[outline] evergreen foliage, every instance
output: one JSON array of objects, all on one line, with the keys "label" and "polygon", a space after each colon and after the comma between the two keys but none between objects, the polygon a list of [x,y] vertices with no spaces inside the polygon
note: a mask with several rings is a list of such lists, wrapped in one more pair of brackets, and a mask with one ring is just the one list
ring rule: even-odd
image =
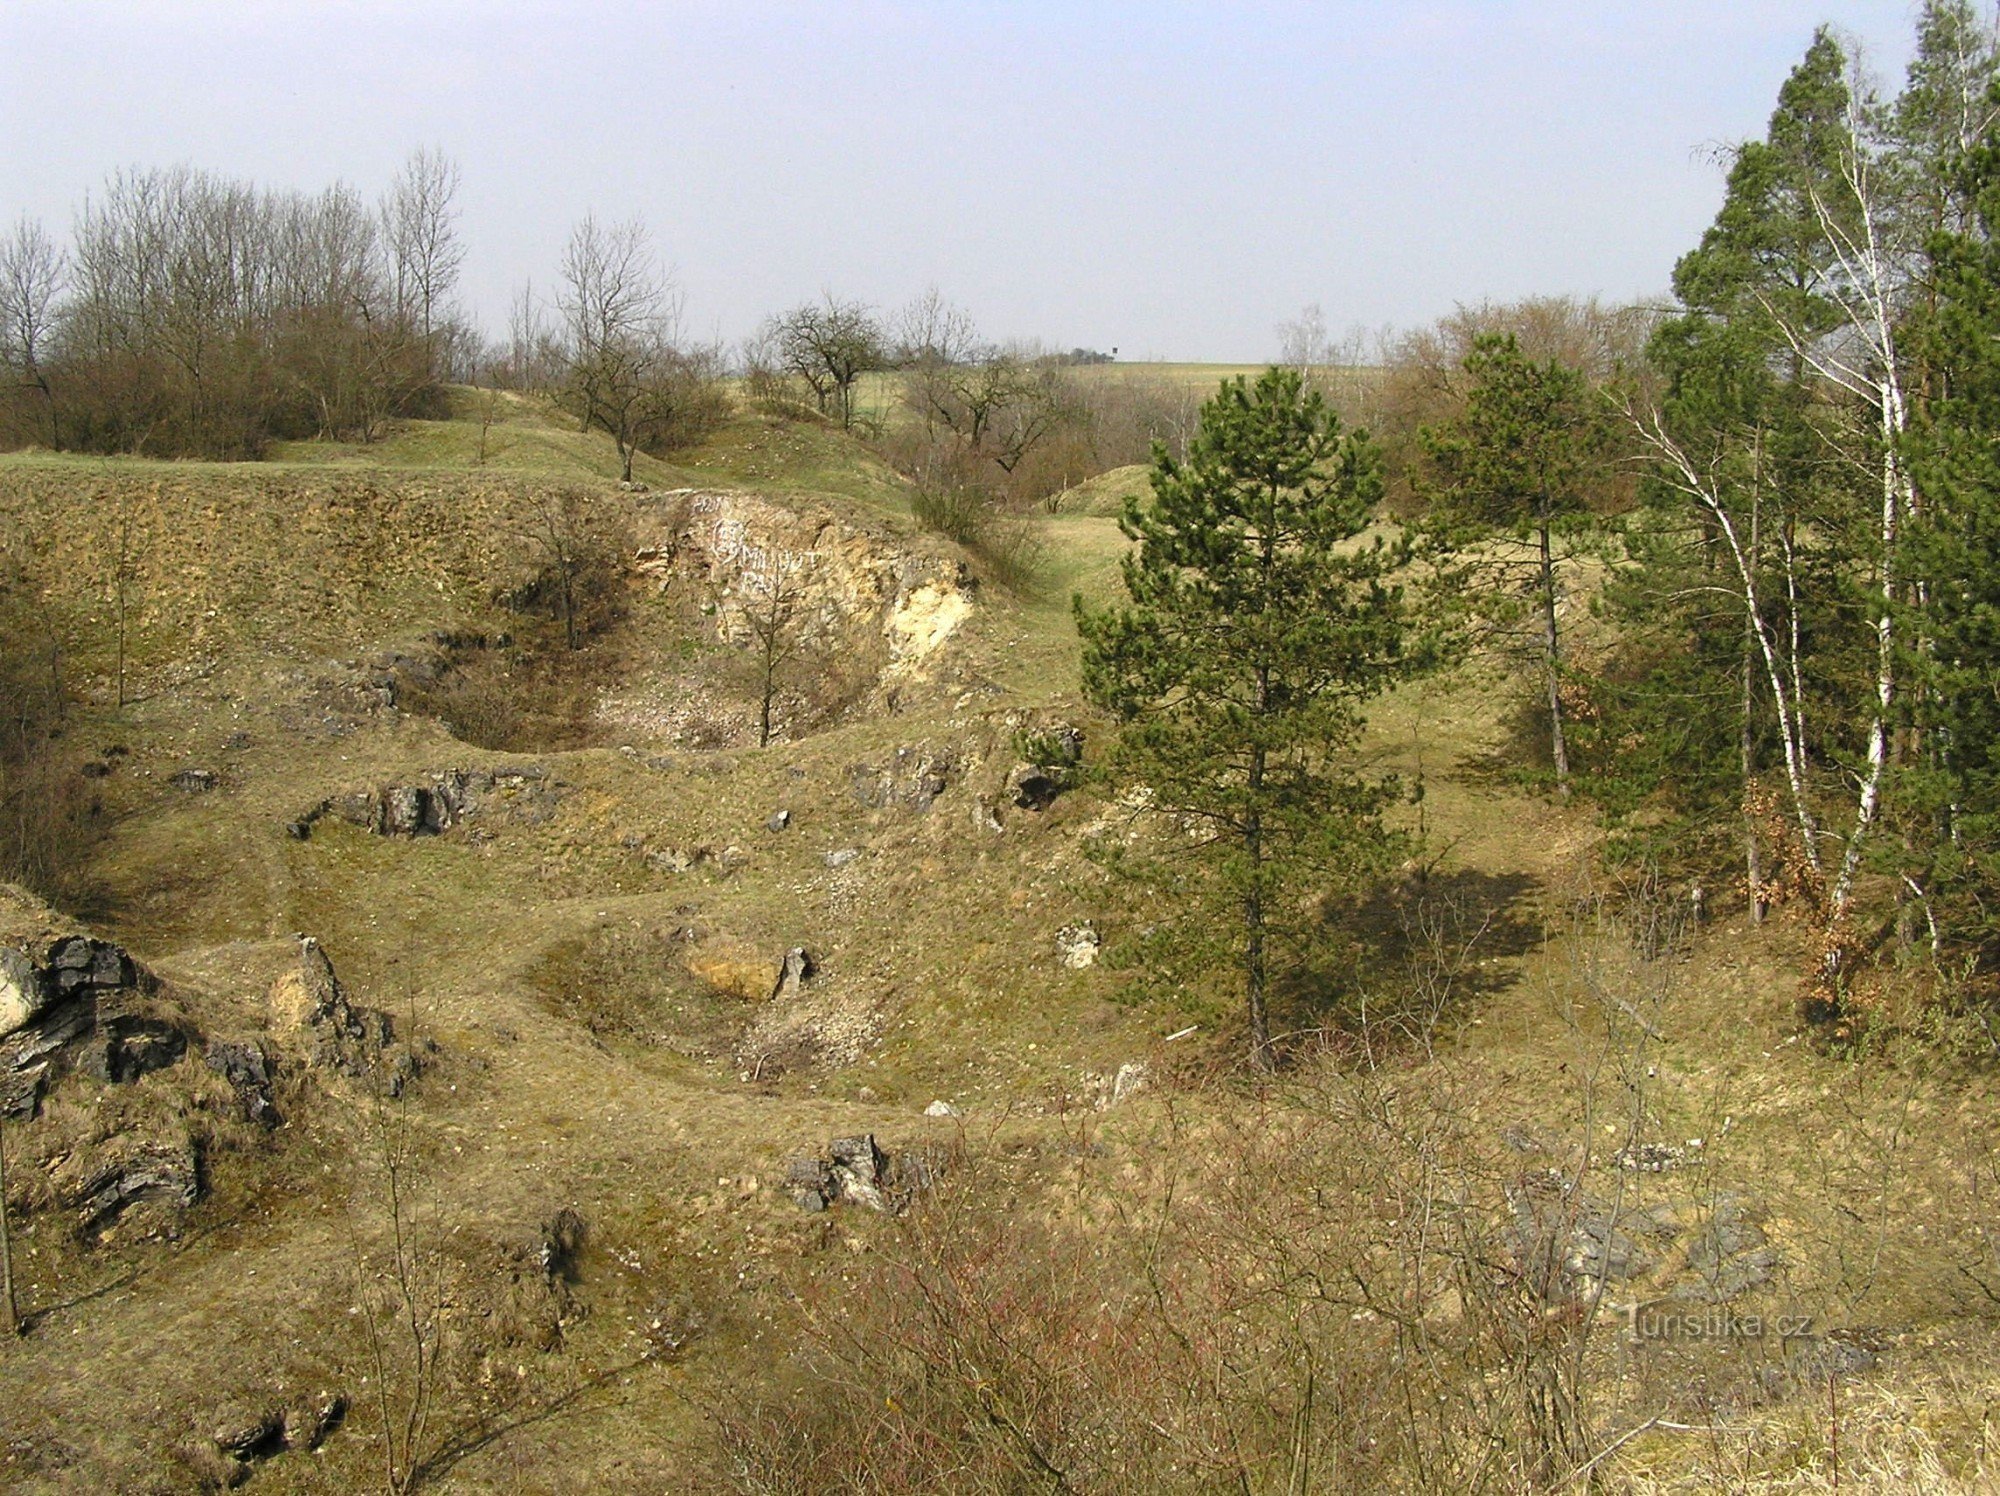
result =
[{"label": "evergreen foliage", "polygon": [[[1533,618],[1551,758],[1558,788],[1567,795],[1570,775],[1562,696],[1559,564],[1596,522],[1592,498],[1612,452],[1612,409],[1591,389],[1581,372],[1555,359],[1536,361],[1524,356],[1513,334],[1480,335],[1463,366],[1472,383],[1463,408],[1454,421],[1419,432],[1431,473],[1422,488],[1431,505],[1424,528],[1426,548],[1438,561],[1446,592],[1498,629],[1507,629],[1526,600]],[[1497,542],[1525,542],[1528,555]]]},{"label": "evergreen foliage", "polygon": [[[1268,1008],[1274,957],[1293,949],[1310,926],[1309,897],[1379,866],[1396,842],[1380,819],[1399,786],[1361,773],[1353,750],[1363,723],[1362,703],[1423,667],[1401,589],[1389,581],[1406,548],[1363,536],[1381,484],[1374,450],[1363,433],[1346,433],[1318,393],[1305,391],[1297,371],[1272,368],[1250,386],[1239,376],[1210,400],[1184,462],[1156,448],[1150,505],[1129,500],[1121,524],[1137,546],[1122,567],[1129,604],[1096,611],[1076,602],[1086,694],[1124,724],[1112,769],[1150,791],[1151,805],[1191,831],[1207,907],[1227,909],[1232,937],[1216,941],[1210,956],[1230,955],[1241,973],[1253,1063],[1274,1062]],[[1194,894],[1168,856],[1151,876]]]}]

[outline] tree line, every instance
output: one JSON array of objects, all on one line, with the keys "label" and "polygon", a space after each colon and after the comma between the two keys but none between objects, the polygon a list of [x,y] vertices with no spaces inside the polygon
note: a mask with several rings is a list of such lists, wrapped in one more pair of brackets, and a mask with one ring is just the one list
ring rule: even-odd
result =
[{"label": "tree line", "polygon": [[471,334],[450,301],[464,253],[455,229],[458,169],[437,151],[417,151],[376,203],[341,184],[315,194],[267,189],[186,167],[118,173],[77,212],[68,245],[59,244],[38,221],[23,218],[0,241],[0,364],[9,385],[0,401],[0,442],[65,450],[231,459],[256,456],[274,438],[313,437],[372,439],[392,417],[439,413],[443,381],[463,359]]},{"label": "tree line", "polygon": [[[1486,647],[1523,665],[1537,779],[1603,815],[1612,862],[1679,883],[1704,908],[1738,900],[1754,921],[1789,903],[1814,934],[1801,1011],[1837,1039],[1861,1035],[1912,990],[1978,1012],[2000,991],[2000,294],[2000,37],[1964,0],[1928,0],[1903,88],[1887,96],[1825,29],[1784,84],[1765,135],[1732,151],[1722,210],[1675,270],[1673,304],[1631,317],[1571,306],[1569,316],[1455,318],[1366,394],[1379,408],[1430,409],[1381,442],[1343,426],[1304,366],[1228,385],[1206,407],[1186,459],[1156,453],[1150,498],[1127,505],[1126,603],[1079,611],[1086,692],[1125,724],[1112,767],[1137,779],[1206,856],[1194,880],[1182,834],[1166,868],[1141,869],[1207,924],[1209,962],[1239,975],[1254,1059],[1271,1063],[1274,951],[1302,971],[1324,936],[1324,897],[1364,886],[1406,845],[1383,821],[1401,786],[1358,769],[1359,706],[1382,689]],[[1366,540],[1394,450],[1406,490],[1394,539]],[[1578,560],[1601,565],[1600,626],[1583,629]]]}]

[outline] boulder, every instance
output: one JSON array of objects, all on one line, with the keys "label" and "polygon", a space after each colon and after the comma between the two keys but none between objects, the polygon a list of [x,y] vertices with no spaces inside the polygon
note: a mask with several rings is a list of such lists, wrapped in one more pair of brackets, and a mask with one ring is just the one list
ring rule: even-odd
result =
[{"label": "boulder", "polygon": [[38,1017],[48,1005],[51,992],[41,972],[25,952],[11,947],[0,948],[0,1037],[16,1032]]},{"label": "boulder", "polygon": [[100,1154],[66,1165],[56,1187],[60,1203],[76,1211],[79,1225],[88,1234],[98,1234],[114,1226],[129,1208],[142,1202],[153,1202],[177,1211],[191,1207],[201,1194],[199,1159],[191,1139],[163,1140],[126,1135],[113,1139]]},{"label": "boulder", "polygon": [[745,941],[721,936],[688,948],[682,953],[682,961],[689,973],[716,992],[749,1001],[767,1001],[778,992],[785,973],[786,959],[772,957]]},{"label": "boulder", "polygon": [[1055,947],[1058,957],[1064,967],[1071,970],[1083,970],[1095,965],[1102,943],[1101,937],[1091,923],[1083,922],[1064,927],[1056,933]]}]

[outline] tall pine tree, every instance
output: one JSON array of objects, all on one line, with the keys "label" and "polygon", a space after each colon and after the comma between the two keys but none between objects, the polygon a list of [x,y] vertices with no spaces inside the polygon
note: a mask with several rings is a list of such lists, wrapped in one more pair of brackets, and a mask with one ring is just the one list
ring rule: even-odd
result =
[{"label": "tall pine tree", "polygon": [[[1424,529],[1447,586],[1503,629],[1516,605],[1525,597],[1531,614],[1552,763],[1559,792],[1569,794],[1570,768],[1563,703],[1560,564],[1594,522],[1592,496],[1601,486],[1611,450],[1611,411],[1578,370],[1555,359],[1527,359],[1512,334],[1478,337],[1463,366],[1472,383],[1463,409],[1453,422],[1419,432],[1430,470],[1421,488],[1430,505]],[[1526,542],[1525,556],[1508,542]]]},{"label": "tall pine tree", "polygon": [[1379,463],[1364,434],[1347,434],[1318,393],[1305,391],[1298,372],[1273,368],[1250,386],[1239,376],[1208,402],[1184,462],[1155,449],[1150,503],[1129,500],[1121,525],[1136,545],[1122,566],[1128,603],[1098,611],[1076,603],[1086,695],[1122,720],[1113,770],[1148,789],[1152,806],[1193,831],[1207,890],[1229,915],[1234,934],[1223,945],[1240,974],[1253,1064],[1274,1064],[1269,1005],[1274,963],[1301,928],[1306,897],[1379,864],[1393,841],[1380,819],[1397,786],[1361,774],[1353,750],[1363,724],[1362,703],[1420,668],[1401,591],[1388,580],[1402,549],[1362,537],[1380,489]]}]

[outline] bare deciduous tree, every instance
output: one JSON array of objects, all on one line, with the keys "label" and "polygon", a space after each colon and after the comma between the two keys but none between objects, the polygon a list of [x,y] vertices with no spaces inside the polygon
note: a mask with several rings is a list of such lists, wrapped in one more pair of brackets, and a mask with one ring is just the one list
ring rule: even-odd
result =
[{"label": "bare deciduous tree", "polygon": [[563,290],[557,303],[564,322],[565,398],[584,431],[596,426],[612,436],[619,452],[622,480],[631,482],[634,453],[644,447],[668,443],[699,427],[716,406],[715,357],[711,351],[681,347],[678,338],[680,296],[661,268],[644,225],[636,219],[606,227],[587,216],[573,231],[562,265]]},{"label": "bare deciduous tree", "polygon": [[829,291],[817,302],[808,302],[770,319],[764,331],[784,369],[806,383],[822,413],[837,414],[844,430],[853,425],[855,387],[862,374],[883,367],[886,361],[885,335],[869,307],[860,301],[836,299]]},{"label": "bare deciduous tree", "polygon": [[774,708],[788,668],[799,656],[804,645],[799,616],[808,557],[788,552],[771,552],[745,571],[743,617],[751,638],[756,687],[759,699],[759,747],[767,746],[772,739]]},{"label": "bare deciduous tree", "polygon": [[45,362],[54,325],[56,304],[66,276],[66,257],[55,245],[39,221],[23,216],[10,234],[0,240],[0,366],[25,389],[35,393],[44,409],[51,447],[61,449],[61,432]]},{"label": "bare deciduous tree", "polygon": [[462,177],[456,164],[441,151],[427,146],[412,153],[383,200],[380,211],[394,313],[427,341],[433,337],[463,262],[464,248],[456,233],[456,200]]}]

